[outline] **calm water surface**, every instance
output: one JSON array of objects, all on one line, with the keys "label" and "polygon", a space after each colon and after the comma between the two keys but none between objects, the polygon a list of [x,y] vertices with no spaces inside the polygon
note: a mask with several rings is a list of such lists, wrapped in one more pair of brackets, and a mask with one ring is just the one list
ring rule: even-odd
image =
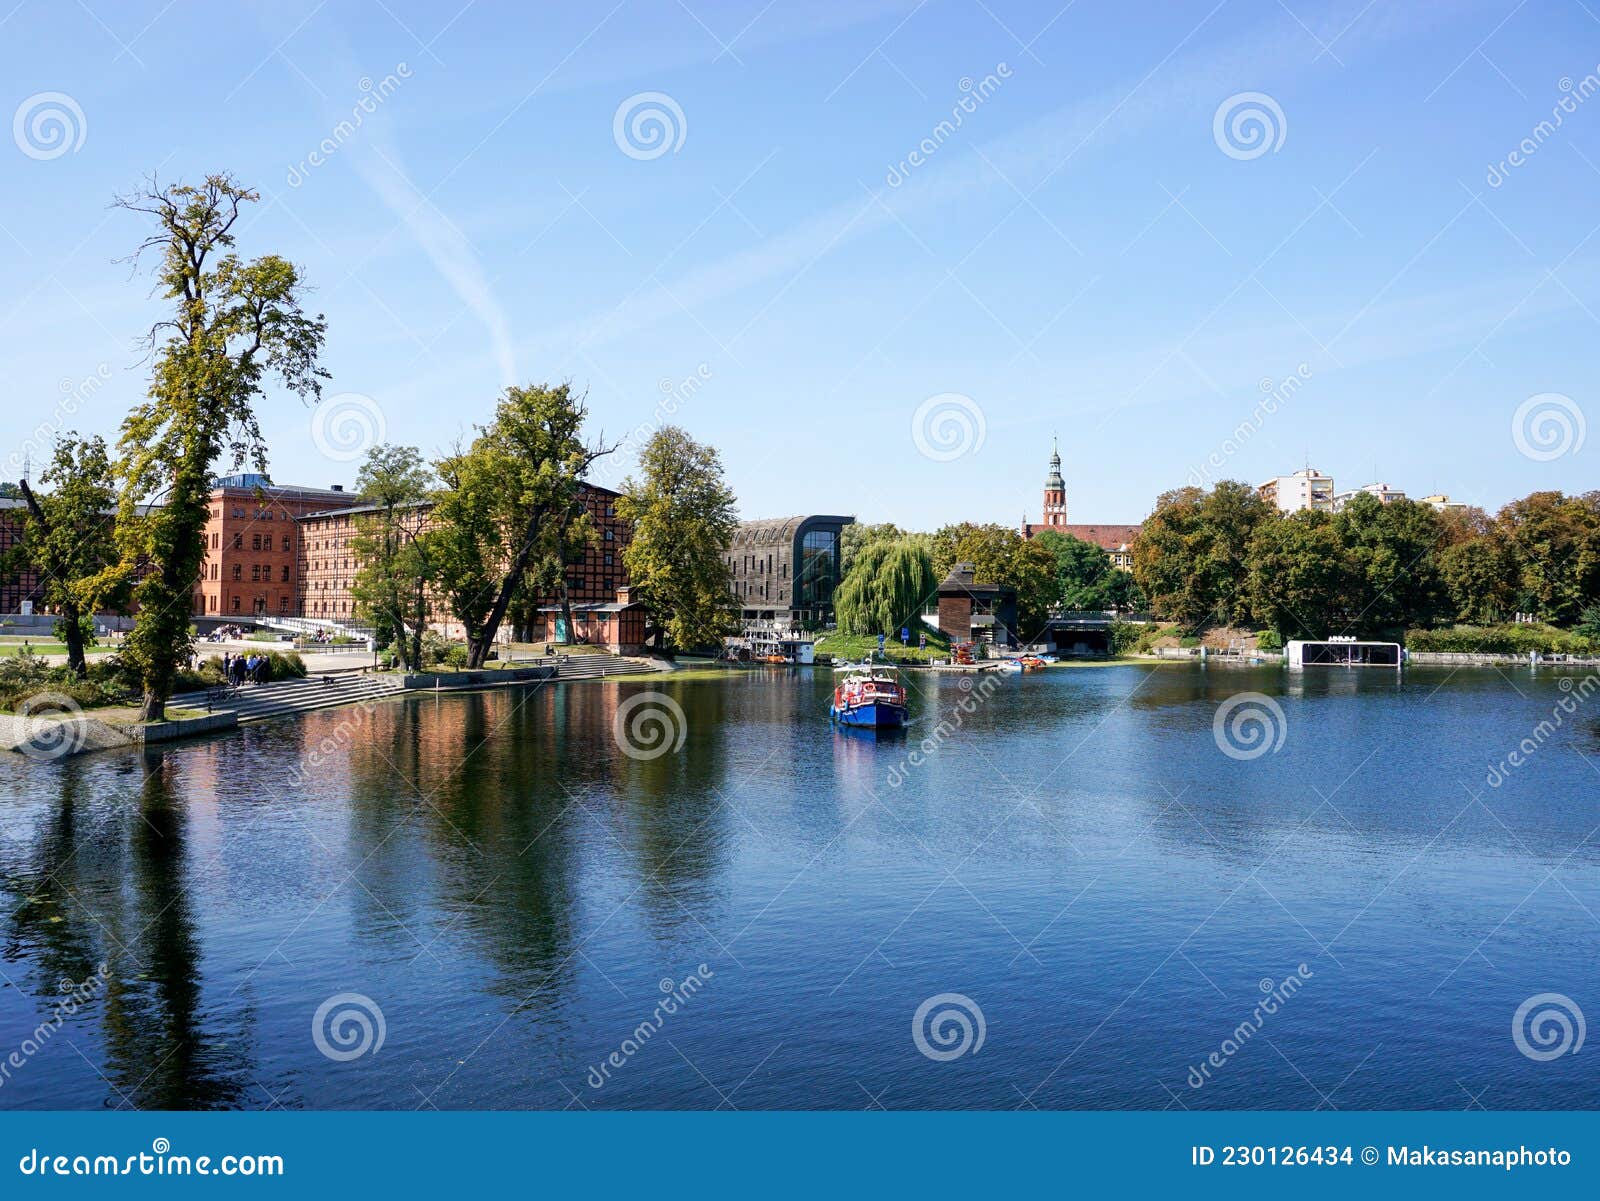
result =
[{"label": "calm water surface", "polygon": [[[1530,995],[1556,991],[1600,1019],[1600,694],[1583,703],[1497,788],[1487,773],[1566,696],[1555,671],[1288,672],[1182,666],[1063,669],[1003,680],[986,700],[956,679],[913,677],[913,731],[883,738],[829,729],[824,671],[582,684],[402,701],[266,724],[157,752],[89,755],[56,764],[0,762],[0,1050],[0,1108],[35,1107],[928,1107],[1271,1107],[1588,1108],[1600,1104],[1600,1048],[1539,1063],[1517,1050],[1512,1015]],[[1265,693],[1284,714],[1282,746],[1251,761],[1228,757],[1213,736],[1218,705],[1239,692]],[[646,761],[624,754],[613,731],[620,704],[655,690],[673,699],[686,719],[682,749]],[[982,1047],[945,1062],[920,1052],[912,1017],[930,996],[960,993],[983,1015]],[[383,1043],[346,1062],[322,1053],[312,1022],[326,1000],[358,993],[382,1013]],[[1302,966],[1299,989],[1243,1041],[1232,1041],[1266,994]],[[52,1032],[60,984],[91,981],[103,961],[106,981]],[[663,981],[684,999],[662,1015]]]}]

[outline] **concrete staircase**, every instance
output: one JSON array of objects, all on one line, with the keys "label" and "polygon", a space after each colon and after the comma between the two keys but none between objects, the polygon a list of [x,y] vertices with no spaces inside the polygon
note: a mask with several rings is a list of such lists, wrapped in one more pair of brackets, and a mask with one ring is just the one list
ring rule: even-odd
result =
[{"label": "concrete staircase", "polygon": [[184,694],[172,698],[172,705],[203,710],[231,710],[237,713],[239,722],[243,723],[402,694],[405,690],[399,678],[362,673],[345,673],[330,675],[311,675],[304,679],[285,680],[261,685],[244,685],[236,689],[222,688]]},{"label": "concrete staircase", "polygon": [[[223,687],[173,696],[171,706],[204,711],[233,710],[240,724],[402,694],[407,691],[401,677],[354,672],[341,672],[332,674],[313,673],[304,679],[283,680],[261,685],[247,684],[235,689]],[[559,660],[557,679],[568,680],[658,672],[661,666],[649,659],[616,657],[608,654],[577,654]]]},{"label": "concrete staircase", "polygon": [[621,657],[605,654],[577,654],[560,659],[557,678],[562,680],[605,677],[654,672],[661,670],[659,665],[649,659]]}]

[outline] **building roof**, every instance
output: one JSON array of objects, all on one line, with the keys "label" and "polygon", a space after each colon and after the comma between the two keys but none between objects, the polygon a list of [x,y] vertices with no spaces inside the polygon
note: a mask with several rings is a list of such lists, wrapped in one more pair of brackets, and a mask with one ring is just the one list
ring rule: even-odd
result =
[{"label": "building roof", "polygon": [[993,583],[975,583],[975,564],[962,562],[954,564],[936,591],[939,596],[953,595],[966,596],[1015,596],[1015,589],[1009,586]]},{"label": "building roof", "polygon": [[786,517],[743,521],[733,534],[732,545],[775,545],[791,541],[807,526],[817,524],[849,525],[854,523],[855,517],[844,515],[798,515]]},{"label": "building roof", "polygon": [[341,484],[324,488],[305,485],[286,484],[282,485],[272,483],[268,476],[258,473],[236,473],[226,476],[216,477],[213,481],[213,491],[228,491],[263,492],[268,494],[338,497],[350,498],[351,494],[346,492]]},{"label": "building roof", "polygon": [[1065,534],[1096,545],[1105,550],[1119,550],[1134,541],[1142,530],[1142,524],[1069,524],[1056,528]]},{"label": "building roof", "polygon": [[[381,510],[384,506],[364,501],[360,503],[302,514],[299,520],[313,519],[340,516],[348,516]],[[580,492],[584,490],[612,497],[620,497],[622,493],[581,479],[580,484]],[[397,508],[426,507],[431,506],[432,500],[421,500],[397,506]],[[358,501],[363,498],[350,497]]]}]

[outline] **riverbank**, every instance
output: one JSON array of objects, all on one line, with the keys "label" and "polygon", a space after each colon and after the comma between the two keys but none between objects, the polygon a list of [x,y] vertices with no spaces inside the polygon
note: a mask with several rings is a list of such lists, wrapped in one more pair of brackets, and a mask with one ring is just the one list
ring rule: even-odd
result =
[{"label": "riverbank", "polygon": [[487,691],[529,685],[669,673],[673,667],[650,660],[594,655],[581,655],[535,666],[497,665],[479,670],[453,670],[419,673],[376,673],[349,668],[259,685],[212,689],[173,696],[168,708],[168,721],[139,722],[136,709],[128,707],[29,714],[0,714],[0,750],[9,750],[43,762],[92,751],[118,749],[233,729],[244,724],[423,693]]}]

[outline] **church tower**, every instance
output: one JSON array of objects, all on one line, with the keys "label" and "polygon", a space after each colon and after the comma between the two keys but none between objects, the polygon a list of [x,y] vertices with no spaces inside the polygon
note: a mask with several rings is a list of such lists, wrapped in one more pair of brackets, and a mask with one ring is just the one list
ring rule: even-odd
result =
[{"label": "church tower", "polygon": [[1067,523],[1067,507],[1064,483],[1061,473],[1061,462],[1059,453],[1053,437],[1052,453],[1049,470],[1044,486],[1041,523],[1045,528],[1064,527]]}]

